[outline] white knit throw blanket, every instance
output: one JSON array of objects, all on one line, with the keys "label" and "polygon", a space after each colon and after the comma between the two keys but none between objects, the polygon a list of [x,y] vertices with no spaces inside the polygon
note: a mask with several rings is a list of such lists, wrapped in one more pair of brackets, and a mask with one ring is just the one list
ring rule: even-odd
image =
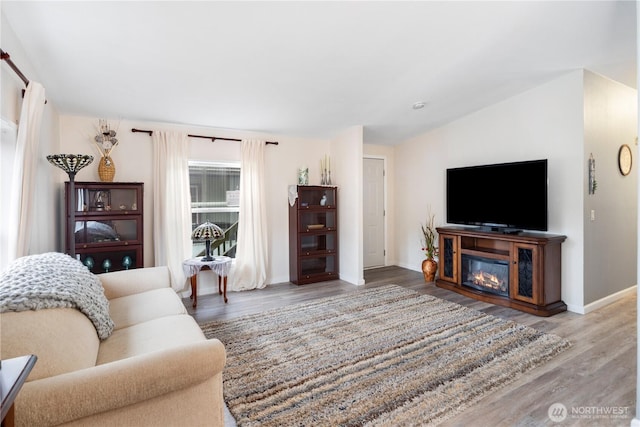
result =
[{"label": "white knit throw blanket", "polygon": [[14,261],[0,277],[0,312],[35,310],[51,308],[76,308],[88,317],[92,322],[100,339],[106,339],[113,331],[114,323],[109,314],[109,304],[104,294],[104,290],[98,277],[90,272],[81,262],[65,254],[54,252],[22,257]]}]

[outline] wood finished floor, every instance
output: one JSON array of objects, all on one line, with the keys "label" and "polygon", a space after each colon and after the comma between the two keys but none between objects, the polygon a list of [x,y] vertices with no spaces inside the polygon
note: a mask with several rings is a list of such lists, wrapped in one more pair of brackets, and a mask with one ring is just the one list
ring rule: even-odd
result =
[{"label": "wood finished floor", "polygon": [[[329,296],[346,293],[393,283],[410,289],[454,302],[493,315],[527,325],[542,331],[558,335],[571,341],[572,347],[549,362],[490,395],[442,425],[451,426],[628,426],[635,413],[636,355],[636,294],[630,295],[597,311],[584,315],[567,312],[544,318],[474,300],[426,283],[420,273],[398,267],[385,267],[365,271],[365,286],[358,287],[342,281],[333,281],[297,286],[290,283],[271,285],[261,290],[228,293],[229,302],[225,304],[219,295],[203,295],[198,297],[198,308],[192,309],[189,298],[182,300],[189,312],[199,323],[223,319],[229,319]],[[561,423],[553,423],[548,416],[548,408],[555,403],[561,403],[568,409],[568,417]],[[609,415],[613,410],[619,415]]]}]

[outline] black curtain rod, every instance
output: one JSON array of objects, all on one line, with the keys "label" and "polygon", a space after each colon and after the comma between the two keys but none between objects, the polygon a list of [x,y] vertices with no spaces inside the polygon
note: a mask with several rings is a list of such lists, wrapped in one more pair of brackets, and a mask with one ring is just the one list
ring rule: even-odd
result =
[{"label": "black curtain rod", "polygon": [[0,51],[1,59],[7,62],[7,63],[12,69],[20,78],[24,83],[26,87],[27,85],[28,87],[29,81],[27,78],[18,68],[13,62],[10,58],[10,55],[6,52],[4,50],[0,49]]},{"label": "black curtain rod", "polygon": [[[24,75],[11,59],[9,54],[0,48],[0,59],[5,61],[24,83],[27,87],[29,83],[28,78]],[[22,96],[24,99],[25,91],[23,88],[22,92]],[[45,99],[45,105],[47,102]]]},{"label": "black curtain rod", "polygon": [[[188,134],[189,137],[196,138],[210,139],[213,143],[216,140],[236,141],[239,142],[243,140],[239,139],[231,138],[205,136],[199,135]],[[147,133],[150,137],[154,131],[148,130],[142,130],[134,128],[130,129],[134,133]],[[266,141],[265,144],[270,145],[278,145],[278,142]]]}]

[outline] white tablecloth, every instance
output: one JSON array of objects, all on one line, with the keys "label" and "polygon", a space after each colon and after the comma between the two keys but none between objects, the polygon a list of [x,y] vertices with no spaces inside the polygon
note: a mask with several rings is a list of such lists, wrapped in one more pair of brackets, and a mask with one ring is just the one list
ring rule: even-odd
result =
[{"label": "white tablecloth", "polygon": [[213,261],[201,261],[201,256],[183,261],[183,270],[187,278],[194,276],[205,266],[207,266],[219,276],[224,277],[228,276],[229,271],[231,267],[232,258],[225,256],[216,256]]}]

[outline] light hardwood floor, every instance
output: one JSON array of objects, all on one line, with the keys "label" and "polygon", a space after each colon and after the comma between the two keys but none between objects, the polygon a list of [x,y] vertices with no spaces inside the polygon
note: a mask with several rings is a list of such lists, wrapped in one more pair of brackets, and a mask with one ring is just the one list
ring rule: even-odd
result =
[{"label": "light hardwood floor", "polygon": [[[572,347],[542,366],[535,369],[503,388],[484,398],[444,424],[450,426],[628,426],[635,415],[636,353],[636,295],[628,296],[601,309],[585,315],[566,312],[547,318],[543,318],[502,307],[480,302],[425,283],[421,273],[397,267],[385,267],[365,271],[365,286],[358,287],[342,281],[333,281],[297,286],[290,283],[271,285],[261,290],[228,293],[229,301],[226,305],[218,295],[199,295],[197,308],[192,310],[189,298],[183,301],[189,312],[199,323],[215,320],[233,318],[341,293],[358,292],[364,289],[393,283],[419,292],[436,296],[493,315],[527,325],[542,331],[558,335],[571,341]],[[562,423],[555,423],[548,416],[549,406],[559,402],[567,408],[568,416]]]}]

